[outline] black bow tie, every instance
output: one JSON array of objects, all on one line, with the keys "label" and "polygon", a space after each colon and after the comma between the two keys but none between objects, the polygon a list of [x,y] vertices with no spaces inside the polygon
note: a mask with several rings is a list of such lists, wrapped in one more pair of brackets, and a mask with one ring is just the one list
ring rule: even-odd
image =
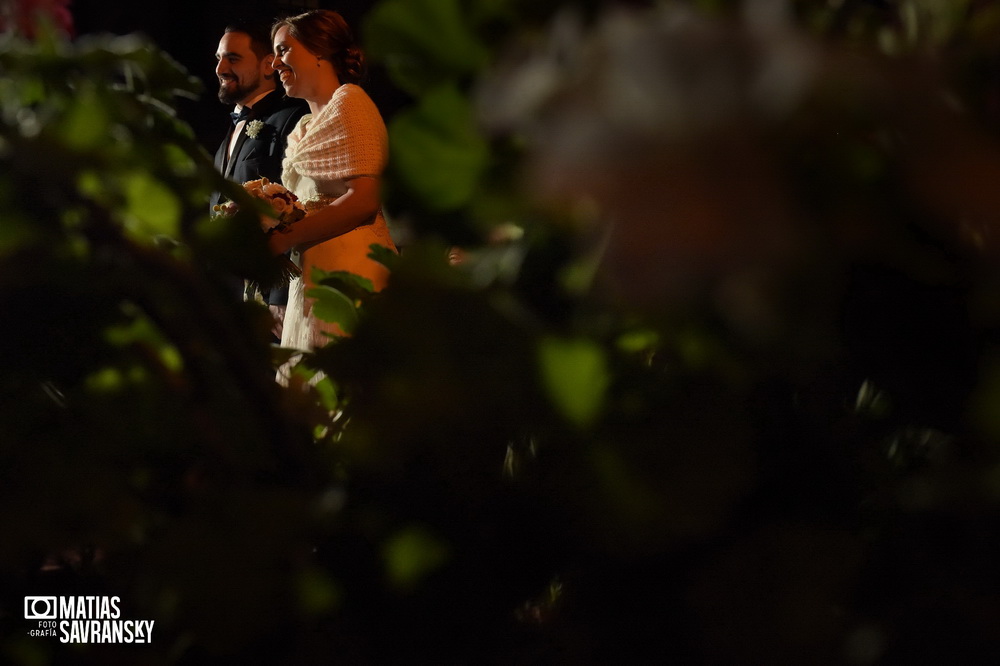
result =
[{"label": "black bow tie", "polygon": [[245,120],[251,115],[252,111],[251,107],[243,106],[239,113],[235,112],[231,112],[230,115],[232,119],[234,125],[238,124],[240,121]]}]

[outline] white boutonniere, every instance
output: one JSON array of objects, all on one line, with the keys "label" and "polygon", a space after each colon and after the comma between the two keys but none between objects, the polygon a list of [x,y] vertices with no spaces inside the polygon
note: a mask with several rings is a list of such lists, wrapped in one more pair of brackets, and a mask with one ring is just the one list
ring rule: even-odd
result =
[{"label": "white boutonniere", "polygon": [[263,129],[266,125],[260,120],[252,120],[247,123],[245,130],[248,137],[255,139]]}]

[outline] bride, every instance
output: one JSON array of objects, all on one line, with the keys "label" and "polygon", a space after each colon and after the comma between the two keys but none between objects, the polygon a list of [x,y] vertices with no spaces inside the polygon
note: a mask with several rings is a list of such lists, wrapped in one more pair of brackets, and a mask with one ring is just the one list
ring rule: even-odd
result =
[{"label": "bride", "polygon": [[340,328],[312,316],[312,301],[304,293],[313,286],[311,275],[313,268],[351,272],[370,279],[376,291],[384,287],[389,277],[385,266],[367,257],[372,242],[395,250],[380,208],[380,177],[388,158],[387,131],[378,110],[364,90],[357,85],[363,71],[363,55],[343,17],[329,10],[314,10],[278,21],[272,28],[274,64],[288,96],[306,100],[311,113],[302,117],[288,138],[283,164],[282,183],[296,194],[306,207],[306,217],[292,225],[287,233],[271,234],[270,247],[277,255],[290,250],[303,275],[291,282],[280,345],[304,350],[323,346],[329,339],[326,333],[341,333]]}]

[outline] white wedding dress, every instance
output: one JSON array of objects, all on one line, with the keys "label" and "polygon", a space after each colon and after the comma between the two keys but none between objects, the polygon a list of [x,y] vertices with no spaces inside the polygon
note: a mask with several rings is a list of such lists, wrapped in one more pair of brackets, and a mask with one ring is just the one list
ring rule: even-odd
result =
[{"label": "white wedding dress", "polygon": [[[308,211],[328,205],[347,192],[349,179],[364,176],[378,177],[384,169],[388,156],[388,141],[384,123],[367,94],[357,85],[345,84],[338,88],[329,104],[314,118],[312,114],[304,116],[289,136],[281,182],[303,202]],[[384,265],[368,257],[371,244],[378,244],[396,251],[382,213],[379,209],[370,220],[344,234],[293,253],[293,260],[302,268],[302,276],[291,281],[280,346],[303,350],[315,349],[330,341],[330,336],[344,334],[337,325],[314,318],[312,311],[312,300],[306,294],[314,285],[312,273],[314,268],[355,273],[371,280],[375,290],[382,290],[390,274]]]}]

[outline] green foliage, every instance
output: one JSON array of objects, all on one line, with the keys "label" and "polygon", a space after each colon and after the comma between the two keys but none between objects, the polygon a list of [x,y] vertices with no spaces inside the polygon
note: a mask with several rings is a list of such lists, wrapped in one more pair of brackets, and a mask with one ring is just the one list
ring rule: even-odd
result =
[{"label": "green foliage", "polygon": [[408,527],[392,537],[385,543],[383,551],[389,577],[393,584],[405,589],[412,589],[428,574],[439,568],[448,558],[447,546],[419,527]]},{"label": "green foliage", "polygon": [[474,195],[487,163],[488,155],[487,143],[474,126],[472,109],[468,99],[452,85],[443,85],[425,94],[416,106],[400,113],[391,123],[391,151],[394,171],[398,173],[399,184],[416,204],[436,213],[454,210],[468,204]]},{"label": "green foliage", "polygon": [[315,299],[313,306],[316,316],[325,321],[338,324],[345,333],[353,332],[357,324],[358,316],[354,302],[340,291],[332,287],[321,285],[308,290],[307,297]]},{"label": "green foliage", "polygon": [[[791,13],[767,12],[768,3],[672,2],[654,9],[604,13],[589,3],[545,4],[509,23],[499,2],[438,6],[468,33],[451,41],[459,53],[478,43],[491,50],[490,63],[475,75],[437,55],[445,41],[395,40],[404,21],[411,34],[440,35],[437,16],[384,2],[366,25],[366,39],[413,102],[392,125],[391,213],[418,229],[383,299],[364,311],[356,335],[323,360],[352,387],[357,456],[377,479],[375,496],[443,539],[453,555],[427,586],[438,590],[466,553],[490,548],[475,539],[489,511],[463,522],[444,506],[504,496],[504,486],[481,472],[482,456],[501,461],[507,482],[531,498],[531,516],[506,507],[538,545],[519,581],[535,581],[519,603],[521,623],[539,623],[552,656],[585,662],[667,659],[747,662],[905,659],[911,654],[995,654],[998,645],[977,631],[949,641],[927,627],[1000,605],[990,592],[970,604],[918,610],[905,602],[991,576],[962,554],[996,518],[995,496],[988,490],[961,493],[955,483],[986,489],[998,462],[991,364],[997,321],[995,246],[991,238],[999,202],[981,184],[999,165],[986,81],[995,76],[993,8],[987,3],[905,2],[791,2]],[[938,515],[961,520],[963,501],[986,513],[969,532],[941,530]],[[463,261],[450,276],[443,267],[443,248],[425,242],[439,236],[464,243]],[[560,583],[560,602],[539,602],[554,576]],[[433,481],[384,475],[416,466]],[[504,385],[532,394],[530,404],[512,403]],[[518,559],[517,548],[505,543],[502,556],[479,560]],[[488,413],[479,425],[462,416]],[[369,368],[350,357],[379,359]],[[938,588],[937,566],[949,572]]]},{"label": "green foliage", "polygon": [[[504,219],[496,218],[512,208],[523,209],[521,198],[511,190],[517,152],[493,144],[477,122],[475,103],[469,92],[476,79],[496,57],[498,50],[525,15],[520,3],[503,0],[472,2],[430,0],[426,2],[380,2],[367,18],[362,29],[369,57],[385,66],[394,84],[414,97],[414,104],[395,115],[389,127],[391,158],[388,186],[390,206],[401,207],[412,224],[424,233],[464,239],[479,236]],[[542,17],[552,9],[544,5],[537,14]]]},{"label": "green foliage", "polygon": [[488,63],[489,52],[472,29],[467,4],[456,0],[390,0],[380,4],[367,19],[364,32],[365,43],[371,55],[384,61],[395,84],[401,89],[415,95],[420,95],[456,78],[469,79]]},{"label": "green foliage", "polygon": [[[79,585],[93,585],[92,592],[121,594],[130,609],[158,617],[165,655],[190,626],[216,627],[199,645],[223,649],[267,630],[265,607],[295,616],[300,609],[290,595],[307,532],[317,523],[310,506],[322,463],[304,448],[311,443],[309,427],[283,414],[269,361],[265,314],[237,300],[223,268],[240,276],[261,276],[274,269],[255,219],[246,228],[209,221],[207,200],[213,188],[241,197],[240,190],[223,179],[171,107],[176,96],[198,94],[199,85],[162,52],[138,38],[94,37],[70,44],[52,35],[33,43],[5,33],[0,53],[3,93],[0,102],[0,206],[4,217],[0,285],[10,310],[0,337],[0,494],[5,509],[0,515],[0,574],[3,578],[3,661],[49,663],[62,652],[56,639],[22,647],[9,630],[21,620],[16,597],[40,589],[74,595]],[[253,581],[252,572],[275,568],[283,573]],[[229,599],[240,599],[241,610],[223,610]],[[57,566],[57,573],[40,573],[45,562]]]},{"label": "green foliage", "polygon": [[590,340],[562,340],[549,338],[540,341],[539,354],[539,364],[544,385],[550,398],[559,410],[569,421],[583,428],[591,427],[600,416],[599,411],[604,402],[609,382],[609,373],[603,350]]},{"label": "green foliage", "polygon": [[[380,2],[363,30],[370,51],[414,98],[391,125],[390,214],[414,233],[400,256],[374,250],[393,273],[384,292],[348,273],[315,273],[317,311],[351,333],[311,353],[267,348],[268,321],[261,308],[228,301],[221,272],[251,277],[272,270],[251,210],[229,223],[209,218],[203,202],[213,188],[231,192],[170,110],[171,96],[191,83],[161,52],[133,41],[11,43],[2,51],[0,181],[0,283],[10,309],[31,319],[5,328],[0,355],[0,501],[0,572],[4,618],[16,617],[23,595],[46,589],[111,589],[163,632],[144,654],[149,660],[396,663],[782,663],[979,662],[1000,653],[994,630],[1000,436],[997,412],[1000,307],[996,236],[1000,155],[989,103],[998,15],[991,6],[964,2],[794,2],[788,15],[763,10],[771,3],[690,2],[604,10],[594,3],[491,2]],[[2,656],[17,663],[121,660],[120,646],[87,646],[69,656],[57,645],[24,642],[16,620]],[[58,552],[70,557],[58,580],[30,573]],[[275,385],[272,367],[292,363],[290,387]],[[447,248],[460,238],[462,261],[450,266]]]}]

